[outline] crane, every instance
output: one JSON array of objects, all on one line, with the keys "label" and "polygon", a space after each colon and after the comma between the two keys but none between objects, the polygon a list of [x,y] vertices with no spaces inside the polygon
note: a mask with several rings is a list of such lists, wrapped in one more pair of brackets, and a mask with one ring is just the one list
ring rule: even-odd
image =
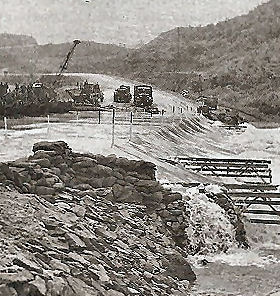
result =
[{"label": "crane", "polygon": [[73,45],[65,58],[63,63],[60,67],[60,68],[59,72],[56,73],[55,80],[53,83],[54,86],[58,81],[63,72],[67,69],[68,65],[69,62],[74,53],[74,51],[77,45],[81,43],[81,41],[79,40],[74,40],[73,43]]}]

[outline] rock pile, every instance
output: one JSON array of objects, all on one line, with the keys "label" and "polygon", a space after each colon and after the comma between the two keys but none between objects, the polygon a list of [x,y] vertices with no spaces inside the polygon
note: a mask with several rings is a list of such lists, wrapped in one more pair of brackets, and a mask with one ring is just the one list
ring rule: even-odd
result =
[{"label": "rock pile", "polygon": [[14,191],[8,192],[4,189],[0,189],[1,214],[0,219],[0,295],[11,296],[73,295],[86,296],[163,295],[186,295],[189,283],[195,280],[195,275],[186,259],[186,254],[175,246],[174,242],[167,234],[158,215],[154,214],[147,215],[145,207],[140,205],[115,203],[104,198],[107,194],[107,189],[100,189],[90,192],[83,192],[73,189],[67,193],[60,193],[52,203],[44,199],[31,194],[21,194]]},{"label": "rock pile", "polygon": [[[156,168],[153,163],[142,161],[131,160],[113,155],[106,156],[89,154],[80,154],[72,151],[65,142],[41,142],[33,145],[33,156],[7,163],[0,163],[0,189],[6,188],[17,191],[0,193],[0,199],[3,206],[0,220],[0,291],[0,295],[26,296],[37,295],[117,295],[186,295],[187,283],[195,281],[195,276],[186,260],[189,247],[188,231],[190,216],[188,208],[187,197],[163,187],[155,178]],[[230,212],[234,209],[220,197],[214,195],[212,200],[226,211]],[[246,240],[244,228],[240,227],[239,220],[232,218],[231,223],[239,230],[236,240]]]},{"label": "rock pile", "polygon": [[34,155],[27,158],[4,164],[0,164],[0,181],[7,185],[13,185],[20,193],[33,193],[42,196],[50,202],[54,202],[58,194],[64,191],[68,188],[76,189],[91,194],[95,189],[102,188],[107,188],[108,192],[105,198],[114,202],[121,202],[145,205],[148,212],[157,212],[163,219],[167,227],[171,232],[175,240],[180,246],[184,246],[186,239],[184,232],[185,225],[182,213],[183,205],[175,202],[182,199],[181,194],[171,192],[171,190],[165,189],[155,178],[156,167],[153,163],[142,161],[131,160],[113,155],[106,156],[74,153],[65,142],[60,141],[58,142],[41,142],[34,145],[33,149]]},{"label": "rock pile", "polygon": [[14,185],[16,189],[23,193],[34,193],[41,195],[50,200],[55,199],[56,194],[64,190],[68,187],[85,191],[100,188],[112,188],[111,195],[107,197],[115,201],[144,204],[150,207],[155,207],[164,200],[165,204],[171,202],[179,198],[176,194],[164,189],[156,179],[155,174],[156,168],[154,164],[143,161],[135,161],[124,158],[117,158],[114,154],[106,157],[101,155],[83,154],[73,153],[65,142],[41,142],[34,145],[33,149],[34,155],[27,158],[0,165],[0,182],[9,183]]}]

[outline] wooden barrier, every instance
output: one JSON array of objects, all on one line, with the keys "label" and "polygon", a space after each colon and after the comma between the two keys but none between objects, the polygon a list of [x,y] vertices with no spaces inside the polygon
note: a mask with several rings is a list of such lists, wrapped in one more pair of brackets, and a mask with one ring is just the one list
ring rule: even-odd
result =
[{"label": "wooden barrier", "polygon": [[[233,201],[235,205],[241,209],[244,213],[249,215],[248,217],[250,222],[254,223],[271,224],[275,224],[280,225],[280,219],[275,218],[280,216],[280,192],[276,191],[279,187],[277,185],[265,184],[251,184],[247,185],[244,192],[244,184],[240,184],[240,186],[228,186],[229,190],[227,194]],[[267,216],[271,216],[275,219],[268,219]]]},{"label": "wooden barrier", "polygon": [[181,164],[187,169],[202,173],[202,174],[215,176],[220,177],[229,177],[236,178],[234,177],[254,178],[261,179],[263,183],[272,183],[272,173],[270,168],[271,162],[270,160],[254,159],[226,159],[210,158],[192,157],[178,156],[171,160],[165,160],[170,163],[175,164]]}]

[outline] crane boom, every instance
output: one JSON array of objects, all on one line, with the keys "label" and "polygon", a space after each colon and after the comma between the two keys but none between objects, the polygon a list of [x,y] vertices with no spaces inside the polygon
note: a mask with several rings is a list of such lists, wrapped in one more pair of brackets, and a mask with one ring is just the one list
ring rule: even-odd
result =
[{"label": "crane boom", "polygon": [[56,75],[55,81],[54,81],[53,85],[55,85],[62,74],[67,68],[68,66],[68,64],[73,55],[75,49],[77,45],[81,43],[81,41],[79,40],[75,40],[73,41],[73,45],[72,47],[68,53],[65,59],[64,60],[63,64],[60,66],[60,70],[59,71]]}]

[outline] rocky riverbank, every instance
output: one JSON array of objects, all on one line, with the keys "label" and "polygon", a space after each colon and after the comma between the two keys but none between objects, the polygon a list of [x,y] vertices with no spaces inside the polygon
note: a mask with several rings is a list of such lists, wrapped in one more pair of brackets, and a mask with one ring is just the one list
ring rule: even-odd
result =
[{"label": "rocky riverbank", "polygon": [[[154,163],[118,158],[114,155],[106,156],[74,153],[65,142],[40,142],[33,146],[34,155],[12,162],[0,164],[1,199],[0,257],[0,295],[92,295],[186,295],[188,284],[194,282],[196,277],[187,261],[187,254],[192,253],[200,253],[202,243],[197,240],[195,248],[188,233],[192,216],[188,202],[189,198],[165,188],[156,180],[156,168]],[[207,194],[209,199],[224,212],[235,231],[235,240],[242,246],[248,246],[243,224],[230,202],[222,195]],[[215,248],[226,251],[227,247],[222,244]],[[197,227],[197,238],[203,230]],[[221,237],[221,242],[228,239]]]}]

